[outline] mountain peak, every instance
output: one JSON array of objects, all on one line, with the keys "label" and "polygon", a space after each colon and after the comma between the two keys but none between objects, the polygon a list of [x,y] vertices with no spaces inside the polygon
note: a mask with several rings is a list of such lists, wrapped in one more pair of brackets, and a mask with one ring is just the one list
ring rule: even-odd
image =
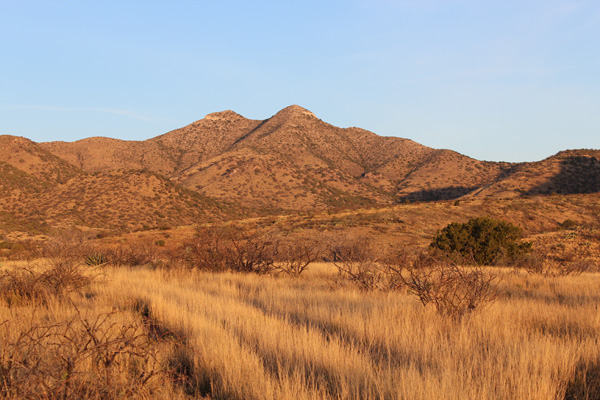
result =
[{"label": "mountain peak", "polygon": [[293,118],[316,118],[315,114],[308,110],[300,106],[296,105],[291,105],[279,111],[275,116]]},{"label": "mountain peak", "polygon": [[231,110],[226,110],[224,111],[211,113],[206,115],[205,118],[207,120],[212,120],[216,121],[221,120],[234,120],[245,119],[244,117]]}]

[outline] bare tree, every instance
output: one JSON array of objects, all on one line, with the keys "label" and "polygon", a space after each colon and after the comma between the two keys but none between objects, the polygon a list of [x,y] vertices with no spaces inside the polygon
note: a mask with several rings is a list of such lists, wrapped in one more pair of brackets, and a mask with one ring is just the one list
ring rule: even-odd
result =
[{"label": "bare tree", "polygon": [[275,268],[275,260],[278,254],[278,241],[271,232],[257,231],[251,232],[231,229],[225,239],[227,250],[225,256],[227,266],[231,271],[264,274],[272,272]]},{"label": "bare tree", "polygon": [[272,272],[275,268],[275,262],[278,251],[278,241],[271,232],[243,230],[238,227],[209,227],[198,230],[195,238],[183,246],[183,257],[188,265],[205,270],[214,271],[222,271],[229,270],[237,272],[252,272],[262,274]]},{"label": "bare tree", "polygon": [[277,260],[277,270],[292,276],[296,277],[306,270],[309,265],[318,259],[322,252],[322,242],[317,238],[302,236],[304,237],[288,238],[284,241],[280,242]]},{"label": "bare tree", "polygon": [[480,266],[467,267],[458,265],[446,257],[423,252],[410,260],[403,254],[397,258],[400,262],[388,262],[387,267],[395,277],[397,277],[408,291],[416,295],[424,306],[433,305],[441,314],[459,317],[494,301],[497,294],[493,282],[497,279],[495,275],[488,273]]},{"label": "bare tree", "polygon": [[183,246],[183,258],[186,264],[192,267],[207,271],[222,272],[227,268],[226,257],[226,236],[222,229],[212,227],[208,228],[203,228],[198,230],[194,238]]},{"label": "bare tree", "polygon": [[361,290],[365,291],[380,290],[391,290],[395,288],[395,280],[390,271],[380,261],[377,250],[370,239],[364,236],[358,236],[342,235],[333,239],[331,247],[331,253],[332,261],[338,271],[338,273],[333,282],[336,286],[345,281],[350,282]]}]

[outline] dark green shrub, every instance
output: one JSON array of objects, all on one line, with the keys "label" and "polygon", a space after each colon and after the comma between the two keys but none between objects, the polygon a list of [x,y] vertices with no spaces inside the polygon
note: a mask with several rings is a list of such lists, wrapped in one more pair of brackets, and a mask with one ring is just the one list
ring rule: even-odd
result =
[{"label": "dark green shrub", "polygon": [[560,225],[562,229],[569,230],[575,229],[579,224],[576,222],[570,219],[568,219],[559,224]]},{"label": "dark green shrub", "polygon": [[429,246],[441,250],[456,259],[472,261],[479,265],[492,265],[516,260],[531,251],[531,243],[518,241],[522,238],[522,231],[520,227],[507,222],[490,218],[471,218],[467,223],[452,223],[441,230]]}]

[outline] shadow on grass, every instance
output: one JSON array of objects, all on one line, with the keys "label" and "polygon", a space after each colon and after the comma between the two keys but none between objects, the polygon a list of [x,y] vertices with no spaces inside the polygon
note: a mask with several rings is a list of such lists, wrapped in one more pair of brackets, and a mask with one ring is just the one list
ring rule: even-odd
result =
[{"label": "shadow on grass", "polygon": [[567,384],[564,400],[600,400],[600,359],[593,361],[580,362],[577,366],[574,374]]}]

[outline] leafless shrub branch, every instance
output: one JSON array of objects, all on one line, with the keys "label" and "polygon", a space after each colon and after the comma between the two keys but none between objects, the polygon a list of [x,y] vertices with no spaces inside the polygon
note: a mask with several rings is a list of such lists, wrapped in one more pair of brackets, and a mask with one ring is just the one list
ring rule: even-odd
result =
[{"label": "leafless shrub branch", "polygon": [[279,242],[275,236],[269,232],[258,231],[254,232],[233,228],[210,227],[199,230],[195,238],[183,247],[183,257],[187,264],[192,267],[212,271],[223,271],[227,270],[238,272],[266,274],[274,271],[279,249]]},{"label": "leafless shrub branch", "polygon": [[307,268],[311,263],[316,261],[322,252],[322,244],[317,238],[305,237],[299,237],[297,238],[289,238],[279,243],[279,249],[276,270],[291,276],[296,277],[300,276]]},{"label": "leafless shrub branch", "polygon": [[50,399],[114,399],[147,397],[160,387],[161,374],[166,370],[160,365],[153,345],[142,324],[134,322],[124,324],[118,322],[117,311],[89,317],[84,316],[78,311],[74,317],[65,322],[51,324],[31,323],[29,327],[11,335],[11,323],[0,325],[2,337],[8,338],[0,348],[0,398]]},{"label": "leafless shrub branch", "polygon": [[106,257],[109,263],[116,266],[138,266],[151,264],[156,262],[159,257],[158,252],[159,254],[158,248],[153,243],[147,242],[131,245],[121,245],[112,249],[108,249],[105,251]]},{"label": "leafless shrub branch", "polygon": [[382,264],[371,241],[367,237],[351,236],[344,235],[334,239],[331,250],[332,260],[338,272],[331,282],[333,286],[341,286],[345,282],[349,282],[361,290],[366,291],[380,290],[384,291],[398,289],[400,284],[397,278],[386,266]]},{"label": "leafless shrub branch", "polygon": [[65,259],[55,259],[42,266],[34,266],[30,265],[18,267],[4,271],[0,275],[0,296],[9,306],[32,302],[46,304],[50,298],[60,298],[71,292],[79,290],[89,285],[97,277],[88,271],[84,272],[81,266],[73,260]]},{"label": "leafless shrub branch", "polygon": [[561,258],[551,257],[537,253],[534,253],[518,260],[513,266],[517,269],[523,269],[531,274],[536,274],[548,277],[573,276],[579,276],[585,272],[598,270],[598,263],[589,258],[581,259],[575,259],[575,257],[569,257]]},{"label": "leafless shrub branch", "polygon": [[388,267],[410,292],[416,295],[424,306],[431,305],[441,314],[458,317],[495,301],[497,294],[493,283],[497,278],[494,274],[487,273],[481,266],[464,267],[456,264],[450,260],[439,255],[434,255],[424,252],[408,262],[405,255],[400,256],[400,263],[387,263]]}]

